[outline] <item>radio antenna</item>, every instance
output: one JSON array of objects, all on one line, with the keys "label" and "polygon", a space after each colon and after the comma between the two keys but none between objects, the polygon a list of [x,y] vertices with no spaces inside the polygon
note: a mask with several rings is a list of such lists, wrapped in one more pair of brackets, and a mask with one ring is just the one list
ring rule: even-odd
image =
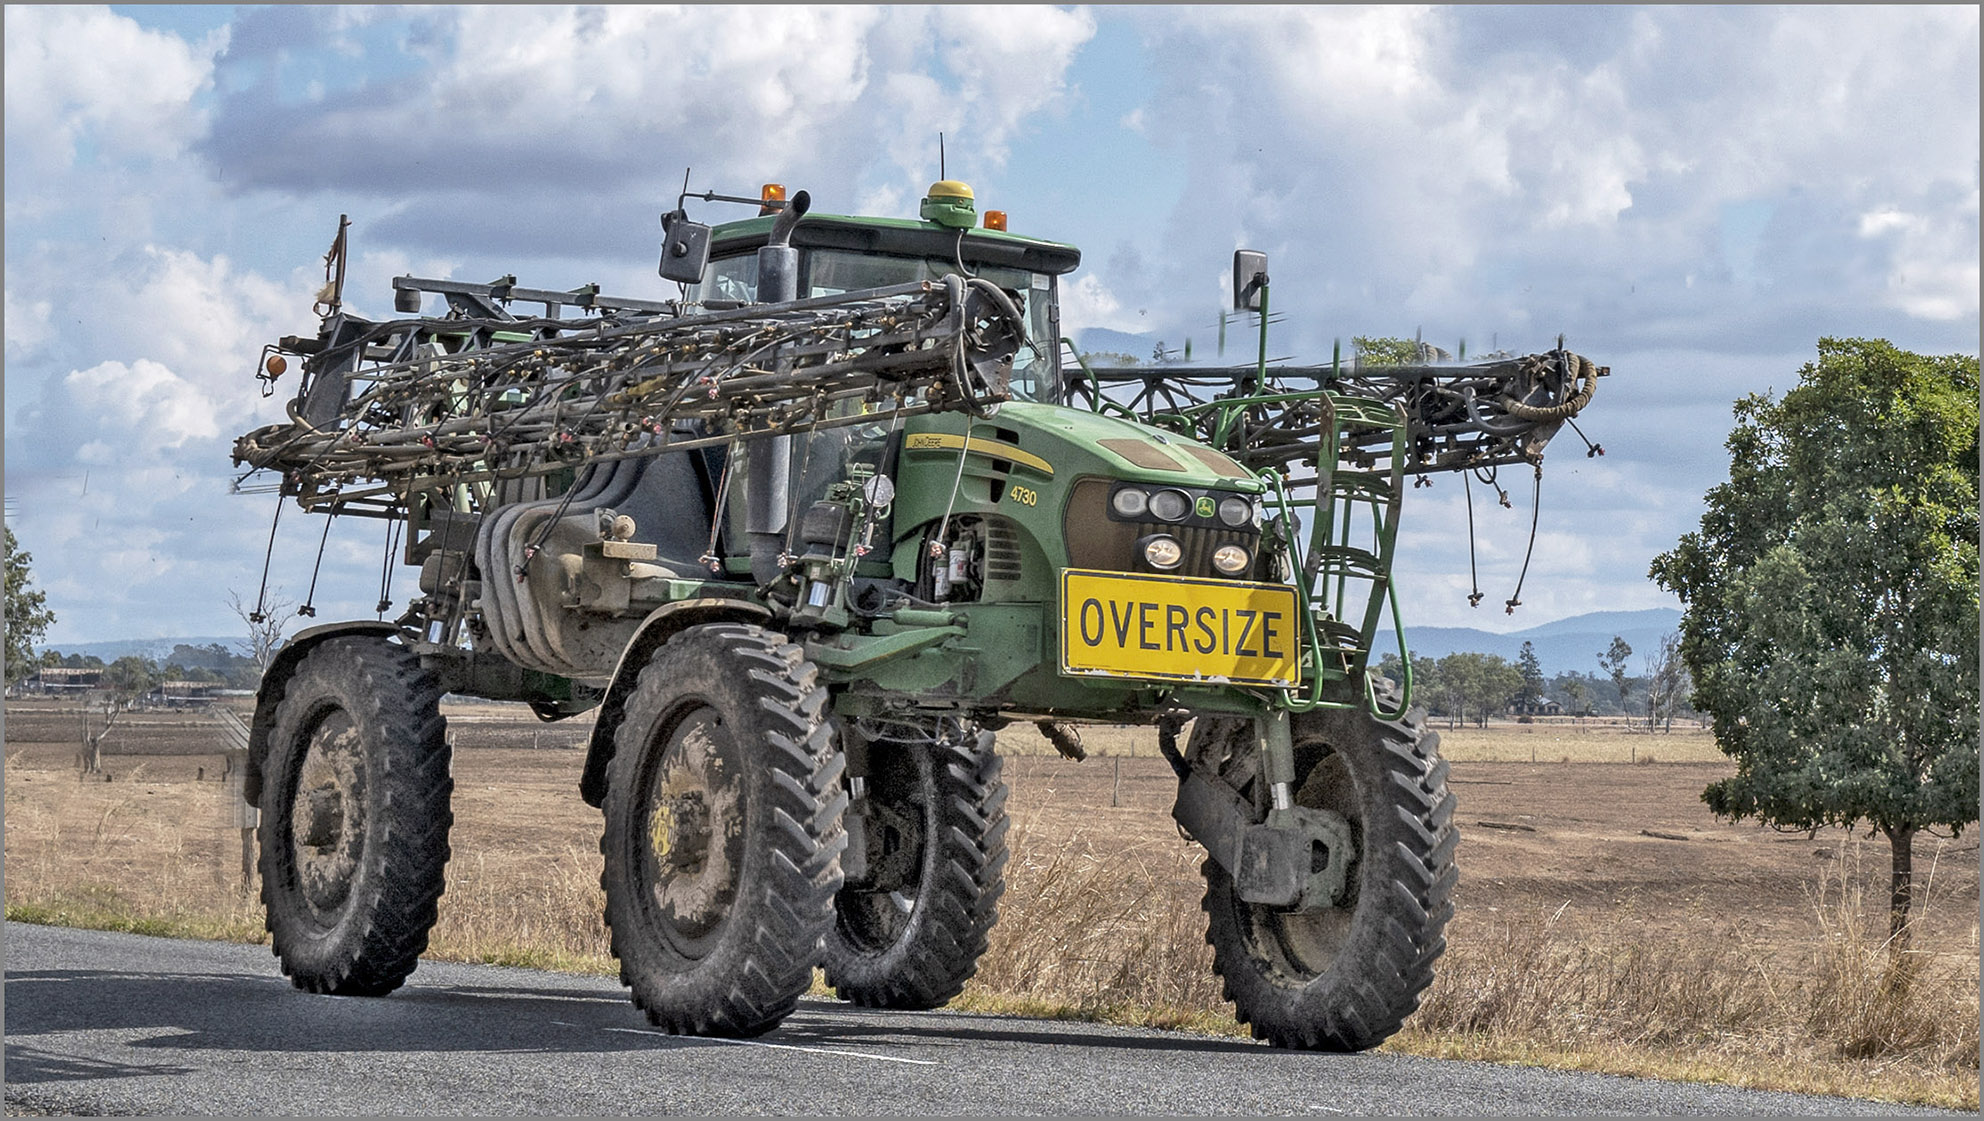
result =
[{"label": "radio antenna", "polygon": [[947,179],[944,142],[944,135],[940,130],[940,180]]}]

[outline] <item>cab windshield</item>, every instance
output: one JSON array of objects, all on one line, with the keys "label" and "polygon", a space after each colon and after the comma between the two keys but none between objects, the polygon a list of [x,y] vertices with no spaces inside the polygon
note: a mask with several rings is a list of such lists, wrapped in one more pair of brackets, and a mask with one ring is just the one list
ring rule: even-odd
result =
[{"label": "cab windshield", "polygon": [[[1058,345],[1051,314],[1055,296],[1052,275],[1003,266],[979,265],[972,273],[1017,294],[1032,346],[1023,345],[1014,357],[1010,388],[1015,400],[1053,401],[1055,394],[1053,356]],[[815,297],[935,279],[959,272],[958,263],[952,259],[859,253],[833,249],[811,248],[802,250],[800,285],[801,297]],[[712,262],[701,284],[690,286],[687,296],[691,302],[724,301],[752,302],[756,300],[758,267],[755,252]]]}]

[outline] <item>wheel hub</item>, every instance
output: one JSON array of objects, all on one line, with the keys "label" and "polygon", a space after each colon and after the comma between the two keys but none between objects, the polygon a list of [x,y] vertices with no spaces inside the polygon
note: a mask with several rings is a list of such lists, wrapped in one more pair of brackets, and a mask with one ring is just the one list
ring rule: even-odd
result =
[{"label": "wheel hub", "polygon": [[365,779],[363,750],[360,733],[346,712],[334,709],[320,720],[308,740],[291,807],[291,838],[302,894],[307,904],[328,922],[332,921],[349,896],[361,863],[365,829]]},{"label": "wheel hub", "polygon": [[679,872],[693,874],[700,871],[708,857],[711,839],[709,806],[701,790],[691,790],[657,799],[652,819],[651,838],[656,856]]},{"label": "wheel hub", "polygon": [[1359,895],[1358,877],[1362,859],[1362,819],[1355,782],[1342,756],[1332,750],[1307,775],[1288,814],[1292,822],[1309,837],[1309,860],[1302,898],[1293,909],[1249,905],[1255,953],[1287,984],[1299,987],[1327,970],[1348,939]]},{"label": "wheel hub", "polygon": [[676,729],[653,780],[647,832],[653,868],[652,897],[661,917],[685,940],[701,939],[715,929],[732,908],[737,872],[735,865],[743,826],[739,777],[726,759],[715,714],[705,709],[686,718]]},{"label": "wheel hub", "polygon": [[333,786],[308,791],[300,823],[301,841],[306,847],[325,848],[336,843],[342,833],[344,820],[344,800],[342,791]]}]

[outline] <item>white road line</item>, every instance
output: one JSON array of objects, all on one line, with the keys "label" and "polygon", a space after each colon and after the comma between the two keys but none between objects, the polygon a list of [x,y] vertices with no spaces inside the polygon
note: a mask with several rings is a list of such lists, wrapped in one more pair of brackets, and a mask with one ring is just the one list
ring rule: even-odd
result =
[{"label": "white road line", "polygon": [[885,1061],[916,1065],[940,1065],[935,1061],[855,1051],[763,1042],[754,1040],[742,1040],[708,1037],[674,1035],[666,1032],[643,1029],[609,1027],[601,1030],[621,1033],[650,1035],[682,1041],[775,1049]]}]

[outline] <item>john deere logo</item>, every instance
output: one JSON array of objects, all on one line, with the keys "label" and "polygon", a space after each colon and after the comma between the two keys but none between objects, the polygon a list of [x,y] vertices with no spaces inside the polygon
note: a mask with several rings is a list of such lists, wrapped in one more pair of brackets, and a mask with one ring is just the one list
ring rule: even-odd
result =
[{"label": "john deere logo", "polygon": [[1216,507],[1213,499],[1209,496],[1202,496],[1197,499],[1196,506],[1196,514],[1202,518],[1210,518],[1214,516]]}]

